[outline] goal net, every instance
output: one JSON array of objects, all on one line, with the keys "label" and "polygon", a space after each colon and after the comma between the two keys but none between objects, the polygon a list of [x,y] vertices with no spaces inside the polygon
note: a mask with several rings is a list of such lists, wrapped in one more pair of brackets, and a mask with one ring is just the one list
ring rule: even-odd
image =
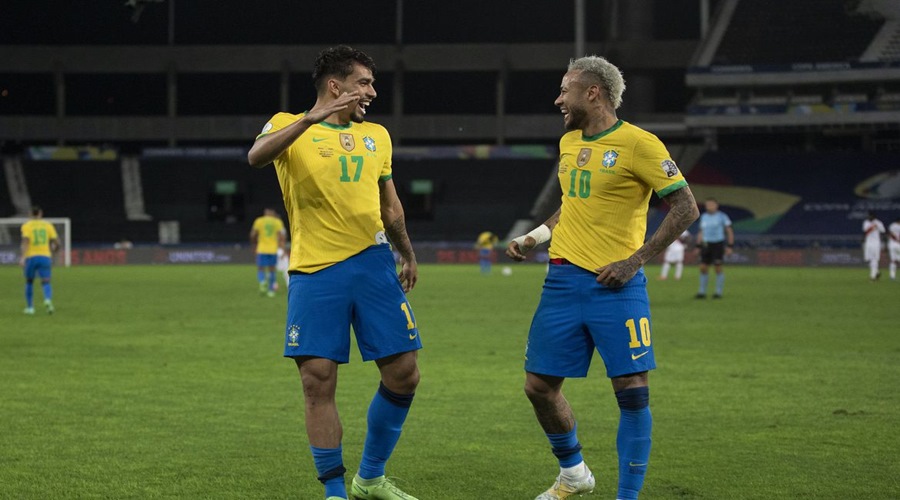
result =
[{"label": "goal net", "polygon": [[[32,219],[24,217],[16,217],[12,218],[0,218],[0,264],[17,264],[21,253],[21,226]],[[55,256],[55,263],[69,267],[71,263],[71,220],[67,218],[45,218],[41,219],[54,225],[59,237],[59,250]]]}]

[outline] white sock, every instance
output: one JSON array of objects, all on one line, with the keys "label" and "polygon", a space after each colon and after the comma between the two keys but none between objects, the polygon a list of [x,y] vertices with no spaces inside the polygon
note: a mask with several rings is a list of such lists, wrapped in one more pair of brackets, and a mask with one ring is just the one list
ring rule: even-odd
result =
[{"label": "white sock", "polygon": [[683,268],[683,262],[678,262],[677,264],[676,262],[674,277],[676,280],[680,280],[682,276]]},{"label": "white sock", "polygon": [[560,470],[560,474],[563,478],[567,479],[576,480],[580,479],[587,475],[588,470],[584,461],[583,461],[578,464],[574,466],[565,468],[561,467]]},{"label": "white sock", "polygon": [[874,260],[870,260],[870,277],[871,279],[875,279],[878,271],[878,261],[873,259]]},{"label": "white sock", "polygon": [[668,275],[670,267],[670,263],[668,262],[664,262],[662,266],[661,273],[660,277],[661,276],[662,278],[666,278]]},{"label": "white sock", "polygon": [[891,261],[889,269],[890,271],[890,276],[891,280],[896,278],[896,273],[897,265],[896,261]]}]

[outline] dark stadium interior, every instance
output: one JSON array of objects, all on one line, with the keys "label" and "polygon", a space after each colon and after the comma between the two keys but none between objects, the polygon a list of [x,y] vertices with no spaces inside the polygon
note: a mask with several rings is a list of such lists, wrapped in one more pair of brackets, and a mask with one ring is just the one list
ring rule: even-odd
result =
[{"label": "dark stadium interior", "polygon": [[[512,145],[555,147],[563,127],[554,101],[565,64],[579,42],[586,52],[604,55],[622,68],[628,86],[619,116],[660,136],[689,179],[698,165],[696,184],[719,184],[789,191],[810,203],[823,202],[813,193],[755,176],[732,175],[733,165],[752,166],[762,151],[780,168],[779,178],[801,181],[815,173],[815,163],[841,168],[834,158],[860,164],[837,176],[815,176],[815,183],[858,184],[897,168],[894,155],[900,148],[900,30],[894,34],[900,13],[890,2],[830,0],[815,1],[815,15],[806,15],[810,3],[769,0],[603,0],[583,2],[584,38],[577,40],[578,1],[550,5],[541,1],[381,2],[376,10],[367,2],[352,0],[341,5],[346,12],[365,12],[365,23],[336,37],[327,19],[332,5],[306,2],[144,2],[138,11],[123,4],[39,1],[6,5],[0,23],[0,85],[0,148],[7,166],[0,171],[0,216],[22,215],[24,199],[44,205],[50,214],[73,218],[75,243],[105,243],[127,236],[147,245],[158,241],[157,221],[178,220],[183,243],[244,242],[247,221],[265,206],[281,206],[273,171],[251,169],[240,159],[267,118],[278,111],[302,112],[316,101],[308,68],[319,49],[337,43],[355,44],[371,53],[379,66],[375,87],[379,94],[367,117],[388,127],[395,147],[395,182],[410,213],[410,233],[425,241],[467,241],[487,226],[504,236],[519,221],[535,218],[554,160],[508,154]],[[868,207],[895,214],[896,202],[859,197],[850,186],[829,193],[851,208],[833,224],[803,222],[820,214],[793,212],[766,232],[805,234],[832,227],[845,236],[855,232],[856,216]],[[71,154],[53,162],[30,148],[99,146],[116,152],[118,161],[72,161]],[[738,229],[739,242],[750,245],[759,238],[757,217],[738,201],[723,204],[746,220]],[[463,154],[427,158],[432,147],[492,146],[489,157]],[[124,161],[138,161],[135,179],[143,191],[123,192]],[[653,199],[649,219],[650,231],[662,219],[666,206]],[[179,156],[182,149],[233,148],[226,158],[213,152]],[[238,192],[226,196],[215,192],[218,181],[234,181]],[[412,181],[427,181],[431,194],[413,193]],[[402,154],[405,148],[427,151],[425,160]],[[146,156],[145,148],[171,148],[168,155]],[[127,210],[137,194],[144,213]]]}]

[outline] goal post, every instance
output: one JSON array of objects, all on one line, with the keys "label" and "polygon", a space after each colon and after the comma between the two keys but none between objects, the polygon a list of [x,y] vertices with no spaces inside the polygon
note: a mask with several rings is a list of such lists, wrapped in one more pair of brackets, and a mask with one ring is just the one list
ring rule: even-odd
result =
[{"label": "goal post", "polygon": [[[0,247],[13,247],[18,254],[21,241],[21,234],[20,229],[23,224],[34,219],[26,217],[14,217],[10,218],[0,218]],[[71,266],[71,218],[61,218],[45,217],[41,219],[52,224],[56,229],[59,236],[60,250],[62,263],[66,268]]]}]

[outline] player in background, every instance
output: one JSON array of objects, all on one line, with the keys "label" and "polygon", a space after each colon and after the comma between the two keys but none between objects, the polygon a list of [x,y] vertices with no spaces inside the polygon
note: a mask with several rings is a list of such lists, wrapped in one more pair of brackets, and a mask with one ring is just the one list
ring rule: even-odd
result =
[{"label": "player in background", "polygon": [[889,237],[888,246],[890,261],[890,278],[895,281],[896,277],[897,264],[900,263],[900,217],[897,217],[894,222],[889,225],[888,232]]},{"label": "player in background", "polygon": [[869,211],[867,218],[863,223],[862,229],[864,234],[863,240],[864,254],[864,260],[869,263],[870,273],[870,279],[874,281],[880,278],[879,264],[882,246],[881,235],[886,232],[883,224],[876,216],[874,212]]},{"label": "player in background", "polygon": [[259,284],[259,291],[261,295],[266,295],[271,298],[275,296],[277,256],[279,251],[283,252],[286,231],[282,221],[274,209],[266,208],[263,215],[255,219],[249,236],[250,242],[256,246],[257,280]]},{"label": "player in background", "polygon": [[489,231],[485,231],[480,233],[475,244],[475,248],[479,250],[479,260],[481,273],[486,275],[491,273],[492,259],[494,252],[494,248],[497,244],[499,239],[496,235]]},{"label": "player in background", "polygon": [[[349,361],[351,324],[364,361],[374,360],[380,372],[381,381],[368,410],[366,439],[358,471],[351,483],[351,497],[360,500],[416,500],[385,477],[385,465],[398,442],[419,381],[417,351],[422,346],[413,313],[405,294],[413,288],[418,278],[416,257],[407,234],[403,210],[392,178],[392,143],[386,128],[364,120],[367,108],[376,97],[373,59],[347,46],[337,46],[320,52],[312,75],[317,92],[316,104],[307,112],[298,115],[278,113],[267,123],[248,154],[248,163],[258,168],[274,162],[290,222],[292,243],[285,355],[294,359],[299,370],[306,404],[306,428],[318,477],[325,487],[326,499],[347,499],[342,454],[342,428],[335,402],[338,366]],[[399,277],[389,239],[401,257]]]},{"label": "player in background", "polygon": [[[617,499],[637,499],[649,462],[652,420],[649,408],[648,371],[656,367],[651,342],[649,302],[642,265],[666,248],[697,218],[698,210],[691,190],[659,138],[616,117],[625,83],[619,70],[602,57],[592,56],[571,61],[555,102],[563,114],[567,133],[560,139],[559,179],[563,192],[561,208],[540,227],[508,243],[507,256],[522,261],[529,250],[552,237],[549,268],[542,295],[529,332],[525,365],[526,375],[525,390],[561,468],[555,482],[538,500],[565,499],[594,490],[595,480],[582,456],[574,413],[561,391],[566,377],[586,377],[594,349],[598,350],[604,361],[620,411],[617,445],[619,470]],[[654,191],[672,207],[655,234],[644,244],[649,197]]]},{"label": "player in background", "polygon": [[724,257],[732,253],[734,245],[734,234],[731,220],[724,212],[720,211],[718,201],[713,198],[708,198],[705,202],[705,211],[700,217],[700,230],[697,235],[697,248],[700,252],[700,285],[696,298],[705,299],[707,294],[708,278],[708,265],[713,264],[716,274],[716,289],[713,298],[717,299],[722,298],[723,294],[725,278],[723,267]]},{"label": "player in background", "polygon": [[659,279],[664,280],[668,279],[668,274],[671,266],[675,265],[674,280],[680,280],[682,276],[685,248],[690,238],[690,232],[684,231],[679,238],[674,241],[666,249]]},{"label": "player in background", "polygon": [[24,268],[26,306],[24,313],[30,315],[35,313],[33,302],[33,282],[36,276],[41,277],[44,305],[48,314],[53,314],[54,308],[52,301],[51,273],[52,263],[52,254],[57,251],[59,247],[57,231],[53,225],[43,220],[43,210],[38,206],[32,208],[32,219],[21,226],[21,256],[20,263]]}]

